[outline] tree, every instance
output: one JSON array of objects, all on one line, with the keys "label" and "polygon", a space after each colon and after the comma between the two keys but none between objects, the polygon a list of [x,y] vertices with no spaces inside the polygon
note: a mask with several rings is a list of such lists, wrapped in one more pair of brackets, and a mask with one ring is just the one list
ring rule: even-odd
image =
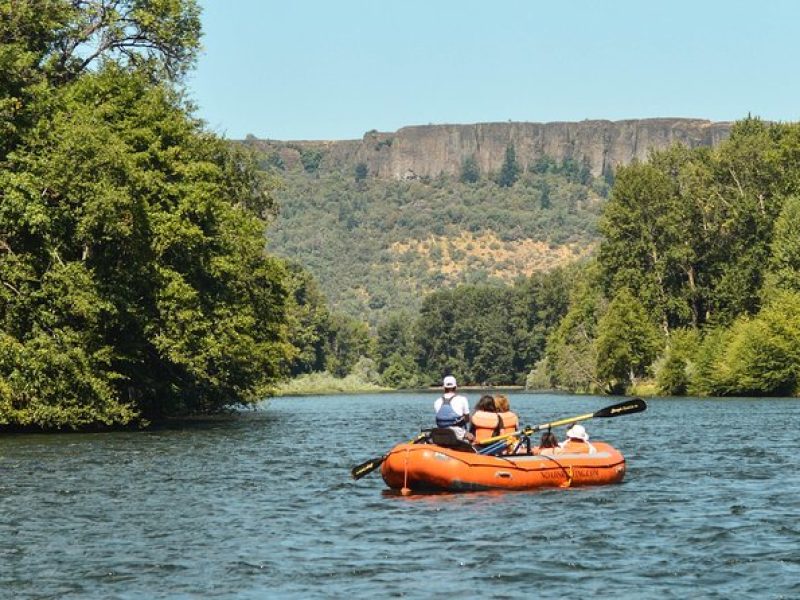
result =
[{"label": "tree", "polygon": [[[671,327],[684,325],[691,319],[690,300],[685,297],[683,283],[685,279],[679,263],[692,261],[692,247],[681,244],[687,228],[673,181],[657,165],[635,163],[619,170],[615,186],[601,222],[601,230],[605,237],[601,245],[599,261],[606,293],[612,297],[621,287],[630,287],[639,295],[651,318],[667,332]],[[687,252],[688,256],[679,256],[678,252]]]},{"label": "tree", "polygon": [[573,391],[590,391],[600,387],[595,372],[597,353],[595,340],[598,319],[604,308],[604,302],[598,279],[596,263],[589,263],[578,278],[574,287],[571,291],[568,311],[548,337],[545,359],[548,377],[557,388]]},{"label": "tree", "polygon": [[687,328],[672,331],[666,345],[665,354],[656,369],[656,379],[659,392],[666,395],[682,395],[687,393],[690,383],[690,367],[694,355],[697,351],[700,341],[699,330]]},{"label": "tree", "polygon": [[36,122],[37,116],[48,109],[47,97],[52,89],[68,84],[104,61],[111,61],[121,68],[149,73],[154,80],[166,77],[177,82],[194,63],[200,44],[200,10],[195,0],[148,1],[136,0],[90,0],[72,1],[26,0],[0,0],[0,66],[4,75],[0,80],[0,159],[20,141],[22,134]]},{"label": "tree", "polygon": [[800,291],[800,196],[795,195],[785,201],[781,212],[774,225],[774,233],[770,248],[770,254],[769,269],[766,282],[766,294],[771,295],[778,289]]},{"label": "tree", "polygon": [[502,187],[510,187],[514,185],[518,179],[521,171],[521,168],[516,159],[515,149],[513,144],[509,143],[506,149],[504,161],[499,174],[497,182]]},{"label": "tree", "polygon": [[414,359],[416,351],[415,342],[413,335],[413,317],[405,312],[397,312],[389,315],[377,328],[376,345],[376,355],[379,369],[382,373],[386,384],[396,387],[411,386],[416,381],[418,373]]},{"label": "tree", "polygon": [[649,320],[646,313],[641,305],[627,288],[622,288],[611,301],[606,312],[598,322],[597,331],[597,376],[611,392],[622,393],[629,383],[634,382],[637,377],[643,376],[657,355],[661,342],[656,328]]},{"label": "tree", "polygon": [[304,148],[300,148],[300,160],[304,170],[308,173],[316,173],[318,170],[324,157],[324,153],[321,149]]},{"label": "tree", "polygon": [[754,317],[743,315],[724,333],[710,338],[710,342],[715,344],[715,351],[707,353],[711,358],[701,363],[695,390],[716,395],[790,395],[800,392],[800,293],[783,291],[777,293],[765,307]]},{"label": "tree", "polygon": [[204,131],[192,114],[178,87],[157,82],[156,73],[178,74],[192,59],[197,36],[196,5],[192,1],[120,2],[0,2],[2,40],[15,36],[0,52],[0,59],[25,67],[3,81],[3,107],[16,97],[36,99],[21,113],[4,113],[2,117],[14,130],[13,152],[5,154],[0,189],[0,425],[48,428],[112,426],[188,413],[209,412],[262,399],[282,373],[290,348],[287,339],[285,270],[282,262],[265,254],[263,233],[274,210],[268,179],[256,170],[253,156]]},{"label": "tree", "polygon": [[463,160],[461,168],[461,172],[459,180],[463,183],[472,184],[478,182],[480,178],[480,173],[478,165],[474,155],[470,155]]},{"label": "tree", "polygon": [[467,369],[463,356],[464,350],[457,341],[456,332],[456,292],[449,290],[440,290],[430,294],[424,299],[414,326],[414,337],[416,341],[416,361],[427,382],[432,384],[448,373],[462,373]]},{"label": "tree", "polygon": [[356,166],[354,172],[354,178],[356,182],[360,182],[365,180],[368,175],[368,168],[365,162],[359,162]]},{"label": "tree", "polygon": [[200,46],[200,10],[195,0],[154,1],[130,0],[84,0],[68,2],[52,2],[45,0],[4,0],[0,5],[0,10],[8,37],[36,51],[36,67],[55,80],[62,82],[74,79],[102,59],[110,59],[118,65],[137,70],[155,70],[175,78],[185,73],[193,64]]},{"label": "tree", "polygon": [[570,288],[575,282],[576,268],[560,268],[547,273],[536,273],[527,279],[517,283],[512,290],[509,320],[509,336],[508,343],[514,348],[513,363],[516,383],[522,384],[532,366],[544,357],[547,338],[568,311]]},{"label": "tree", "polygon": [[337,377],[344,377],[349,374],[361,358],[371,358],[374,352],[373,346],[374,342],[370,336],[368,327],[365,323],[342,314],[335,313],[331,315],[328,333],[328,338],[326,346],[326,370]]},{"label": "tree", "polygon": [[311,274],[296,263],[288,263],[287,268],[289,276],[286,283],[288,294],[287,319],[289,328],[292,332],[291,343],[293,349],[287,368],[289,375],[293,376],[325,370],[326,348],[330,323],[330,317],[325,298]]}]

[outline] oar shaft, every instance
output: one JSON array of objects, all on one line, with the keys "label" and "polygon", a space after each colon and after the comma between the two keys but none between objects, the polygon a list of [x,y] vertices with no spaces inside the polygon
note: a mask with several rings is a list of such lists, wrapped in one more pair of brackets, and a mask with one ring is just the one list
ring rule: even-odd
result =
[{"label": "oar shaft", "polygon": [[593,418],[595,413],[587,413],[587,414],[569,418],[563,419],[549,423],[544,424],[534,427],[532,432],[536,432],[542,430],[569,424],[576,422]]}]

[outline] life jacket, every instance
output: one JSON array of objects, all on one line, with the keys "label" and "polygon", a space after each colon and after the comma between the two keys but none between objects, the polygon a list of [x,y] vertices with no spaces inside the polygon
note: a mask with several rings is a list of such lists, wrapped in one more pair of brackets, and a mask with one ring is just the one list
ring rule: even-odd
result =
[{"label": "life jacket", "polygon": [[516,431],[519,427],[519,419],[517,415],[510,411],[506,411],[508,412],[498,413],[498,415],[502,420],[503,426],[500,434],[505,434],[510,433]]},{"label": "life jacket", "polygon": [[500,416],[496,413],[485,411],[476,411],[471,417],[471,428],[474,435],[476,443],[480,443],[485,439],[499,435],[503,426],[503,422]]},{"label": "life jacket", "polygon": [[479,443],[485,439],[512,432],[517,430],[518,426],[518,418],[516,414],[512,412],[496,413],[485,411],[476,411],[471,418],[472,427],[476,442]]},{"label": "life jacket", "polygon": [[560,444],[559,445],[560,453],[583,453],[594,454],[598,451],[590,442],[576,439],[569,438]]},{"label": "life jacket", "polygon": [[463,416],[456,413],[450,403],[455,396],[448,398],[442,397],[442,403],[436,414],[436,423],[439,428],[454,426],[463,422]]}]

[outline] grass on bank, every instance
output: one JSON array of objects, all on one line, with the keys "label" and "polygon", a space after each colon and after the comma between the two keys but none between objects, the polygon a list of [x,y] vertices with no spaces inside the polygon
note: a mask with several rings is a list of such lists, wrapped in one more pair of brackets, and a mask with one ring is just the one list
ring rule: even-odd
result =
[{"label": "grass on bank", "polygon": [[358,393],[392,391],[392,388],[384,387],[365,380],[357,374],[351,374],[343,378],[338,378],[326,372],[319,372],[302,375],[285,382],[279,386],[276,395],[280,396],[343,393]]}]

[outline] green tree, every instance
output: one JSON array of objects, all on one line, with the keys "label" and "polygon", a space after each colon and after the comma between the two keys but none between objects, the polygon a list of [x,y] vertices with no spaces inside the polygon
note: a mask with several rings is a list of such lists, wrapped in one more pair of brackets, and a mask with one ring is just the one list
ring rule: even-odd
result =
[{"label": "green tree", "polygon": [[23,97],[36,98],[27,111],[2,113],[14,131],[13,151],[5,155],[0,185],[0,425],[50,428],[117,425],[175,414],[212,411],[261,399],[280,375],[290,348],[287,342],[285,271],[282,262],[264,253],[264,232],[275,207],[267,183],[250,155],[205,132],[189,110],[179,87],[156,82],[158,74],[178,75],[191,63],[199,36],[195,2],[23,2],[2,3],[0,60],[23,67],[4,83],[2,105]]},{"label": "green tree", "polygon": [[[684,325],[690,318],[690,300],[684,295],[682,262],[692,263],[692,247],[681,244],[686,225],[674,182],[656,165],[635,163],[619,170],[614,188],[601,222],[601,230],[605,237],[601,245],[600,262],[605,288],[609,296],[624,287],[636,290],[653,320],[661,325],[665,332],[671,327]],[[679,256],[680,252],[690,253],[687,257]]]},{"label": "green tree", "polygon": [[509,143],[506,149],[505,158],[498,177],[497,183],[502,187],[510,187],[514,185],[519,178],[521,172],[521,168],[517,162],[515,149],[513,144]]},{"label": "green tree", "polygon": [[344,377],[350,374],[356,364],[363,358],[371,358],[374,353],[374,342],[365,323],[342,314],[335,313],[331,315],[326,346],[326,370],[337,377]]},{"label": "green tree", "polygon": [[598,321],[605,308],[605,302],[600,287],[597,264],[589,263],[577,278],[576,283],[570,294],[569,308],[563,318],[549,336],[545,355],[549,378],[557,388],[573,391],[592,391],[600,387],[595,368],[597,360],[596,333]]},{"label": "green tree", "polygon": [[25,131],[34,125],[41,114],[48,109],[48,96],[53,87],[65,85],[104,61],[112,61],[118,66],[151,74],[155,78],[166,76],[176,81],[193,65],[200,45],[200,10],[195,0],[150,1],[132,0],[85,0],[78,2],[39,0],[0,0],[0,68],[4,76],[0,79],[0,159],[18,143]]},{"label": "green tree", "polygon": [[615,393],[622,393],[629,384],[645,374],[657,355],[660,345],[658,332],[641,305],[627,288],[622,288],[611,301],[606,312],[599,321],[597,328],[597,376],[609,390]]},{"label": "green tree", "polygon": [[416,348],[413,333],[413,318],[406,311],[392,314],[377,327],[376,354],[382,383],[394,388],[413,387],[419,383],[419,372],[415,360]]},{"label": "green tree", "polygon": [[289,301],[287,309],[289,329],[292,333],[291,340],[293,351],[288,363],[288,371],[291,376],[314,372],[325,371],[326,343],[330,322],[330,317],[325,298],[310,273],[296,263],[288,263],[287,289]]},{"label": "green tree", "polygon": [[686,329],[677,329],[671,332],[662,358],[656,369],[656,381],[660,393],[667,395],[684,395],[689,390],[692,361],[693,356],[697,352],[700,341],[699,330],[688,328]]},{"label": "green tree", "polygon": [[356,166],[354,170],[354,178],[356,182],[360,182],[365,180],[368,175],[368,168],[365,162],[359,162]]},{"label": "green tree", "polygon": [[462,183],[473,184],[479,181],[480,177],[480,171],[474,155],[470,155],[463,160],[459,179]]},{"label": "green tree", "polygon": [[514,349],[513,360],[513,369],[515,376],[515,383],[523,384],[532,366],[543,358],[548,336],[557,326],[569,309],[569,296],[578,268],[559,268],[547,273],[537,273],[515,285],[510,296],[509,333],[507,342]]},{"label": "green tree", "polygon": [[696,389],[715,395],[787,395],[800,393],[800,294],[793,292],[778,292],[756,317],[741,316],[723,335],[716,338],[716,349],[702,366]]},{"label": "green tree", "polygon": [[767,294],[771,295],[777,289],[800,291],[800,196],[795,195],[786,200],[782,210],[774,225],[774,233],[770,248],[769,271],[767,277]]},{"label": "green tree", "polygon": [[300,151],[300,160],[304,170],[308,173],[316,173],[318,170],[324,157],[324,153],[321,149],[301,148]]}]

